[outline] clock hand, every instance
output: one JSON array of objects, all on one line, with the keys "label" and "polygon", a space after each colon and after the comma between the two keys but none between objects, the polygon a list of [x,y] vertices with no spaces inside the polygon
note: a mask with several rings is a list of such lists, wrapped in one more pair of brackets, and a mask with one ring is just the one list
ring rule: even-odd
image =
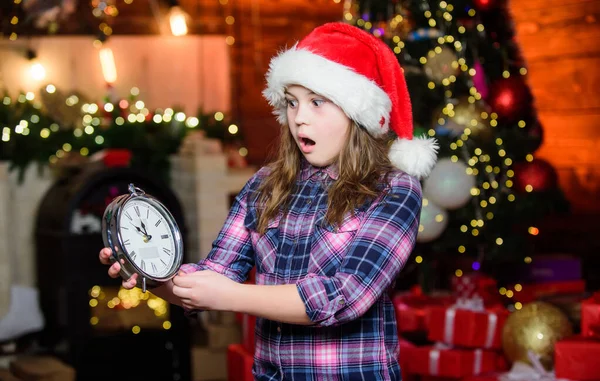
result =
[{"label": "clock hand", "polygon": [[138,227],[134,225],[133,224],[132,222],[132,226],[141,234],[146,237],[148,235]]},{"label": "clock hand", "polygon": [[142,227],[144,231],[144,233],[146,237],[146,242],[150,241],[152,237],[152,236],[148,234],[144,223],[140,218],[140,222]]},{"label": "clock hand", "polygon": [[148,235],[147,234],[146,228],[144,222],[140,219],[141,226],[144,231],[144,234]]}]

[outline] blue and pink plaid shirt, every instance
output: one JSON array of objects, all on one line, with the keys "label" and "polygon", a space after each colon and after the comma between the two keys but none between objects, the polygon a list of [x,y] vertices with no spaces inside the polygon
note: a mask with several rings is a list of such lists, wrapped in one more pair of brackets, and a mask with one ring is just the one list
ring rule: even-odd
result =
[{"label": "blue and pink plaid shirt", "polygon": [[327,207],[327,188],[338,176],[335,166],[316,168],[305,162],[296,182],[297,190],[292,196],[289,213],[285,216],[280,215],[269,223],[265,235],[257,234],[257,187],[269,172],[266,167],[259,170],[238,194],[223,227],[206,259],[196,264],[185,264],[182,271],[214,270],[238,282],[245,282],[252,267],[256,265],[256,283],[262,285],[295,284],[306,307],[306,312],[315,325],[308,326],[288,324],[257,318],[253,372],[255,380],[304,380],[308,381],[349,380],[402,380],[398,363],[399,347],[394,309],[387,292],[407,261],[416,242],[422,198],[420,183],[417,179],[401,172],[393,172],[381,186],[382,193],[377,199],[357,209],[355,215],[347,215],[339,227],[328,225],[324,218]]}]

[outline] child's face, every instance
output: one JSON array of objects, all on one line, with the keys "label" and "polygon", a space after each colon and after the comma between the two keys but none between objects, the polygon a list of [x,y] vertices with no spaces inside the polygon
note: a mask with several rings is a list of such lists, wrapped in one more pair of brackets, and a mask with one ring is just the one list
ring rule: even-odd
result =
[{"label": "child's face", "polygon": [[318,167],[327,166],[335,161],[346,142],[346,137],[352,122],[339,107],[327,99],[301,86],[292,85],[286,89],[287,109],[287,118],[290,130],[300,150],[309,163]]}]

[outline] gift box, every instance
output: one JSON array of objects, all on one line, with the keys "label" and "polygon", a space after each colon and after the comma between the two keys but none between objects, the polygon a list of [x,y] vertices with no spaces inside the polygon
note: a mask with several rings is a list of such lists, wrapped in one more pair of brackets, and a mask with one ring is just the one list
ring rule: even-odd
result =
[{"label": "gift box", "polygon": [[496,352],[477,349],[473,350],[457,349],[449,349],[439,348],[435,346],[409,348],[407,351],[410,357],[410,362],[408,365],[408,373],[413,374],[430,376],[451,377],[457,378],[462,377],[487,373],[495,370],[496,363],[498,354]]},{"label": "gift box", "polygon": [[253,355],[247,351],[241,344],[231,344],[227,350],[227,381],[253,381],[254,379],[252,373],[253,359]]},{"label": "gift box", "polygon": [[508,289],[513,290],[513,296],[511,300],[515,302],[528,303],[548,296],[564,294],[576,294],[585,292],[586,285],[584,280],[577,280],[573,281],[553,282],[535,284],[521,284],[522,288],[509,287]]},{"label": "gift box", "polygon": [[475,299],[479,299],[487,306],[498,304],[501,302],[498,292],[497,281],[491,277],[478,272],[475,272],[458,277],[454,275],[451,279],[452,291],[456,299],[463,299],[468,300]]},{"label": "gift box", "polygon": [[482,375],[479,375],[469,376],[461,379],[461,381],[500,381],[500,377],[505,373],[494,372],[490,372]]},{"label": "gift box", "polygon": [[492,349],[498,349],[502,347],[501,337],[504,324],[509,314],[508,310],[501,308],[490,308],[477,311],[466,309],[462,309],[455,306],[449,307],[430,307],[428,310],[428,340],[436,342],[440,342],[457,347]]},{"label": "gift box", "polygon": [[554,357],[554,370],[557,378],[564,378],[581,381],[598,381],[600,378],[600,361],[597,360],[600,358],[600,341],[586,338],[579,336],[573,336],[573,337],[559,341],[555,344]]},{"label": "gift box", "polygon": [[416,345],[400,337],[399,340],[399,344],[400,348],[398,361],[401,369],[402,381],[415,381],[416,377],[408,373],[409,365],[411,360],[410,355],[410,349],[416,347]]},{"label": "gift box", "polygon": [[596,292],[593,296],[581,302],[581,335],[585,337],[600,339],[600,292]]},{"label": "gift box", "polygon": [[425,331],[427,328],[426,318],[427,320],[427,307],[434,306],[448,306],[452,304],[454,300],[452,296],[447,294],[431,295],[425,295],[414,291],[412,292],[403,292],[397,293],[391,298],[395,309],[398,333],[409,332]]},{"label": "gift box", "polygon": [[241,344],[249,353],[254,353],[255,345],[255,333],[256,317],[252,315],[246,314],[241,315],[242,335],[242,340]]}]

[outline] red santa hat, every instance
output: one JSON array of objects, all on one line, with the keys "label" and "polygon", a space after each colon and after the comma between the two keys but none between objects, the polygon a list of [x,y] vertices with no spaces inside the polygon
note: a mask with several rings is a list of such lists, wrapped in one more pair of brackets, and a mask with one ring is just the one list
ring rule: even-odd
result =
[{"label": "red santa hat", "polygon": [[420,178],[427,177],[436,162],[438,146],[435,139],[425,137],[413,138],[413,125],[411,103],[403,72],[394,54],[386,44],[371,34],[351,25],[341,22],[332,22],[318,27],[290,49],[280,53],[272,59],[266,76],[267,86],[263,94],[275,111],[278,121],[283,124],[287,124],[285,89],[291,85],[300,85],[327,98],[340,107],[348,117],[375,137],[384,136],[391,128],[398,137],[390,147],[389,157],[393,165],[411,175]]}]

